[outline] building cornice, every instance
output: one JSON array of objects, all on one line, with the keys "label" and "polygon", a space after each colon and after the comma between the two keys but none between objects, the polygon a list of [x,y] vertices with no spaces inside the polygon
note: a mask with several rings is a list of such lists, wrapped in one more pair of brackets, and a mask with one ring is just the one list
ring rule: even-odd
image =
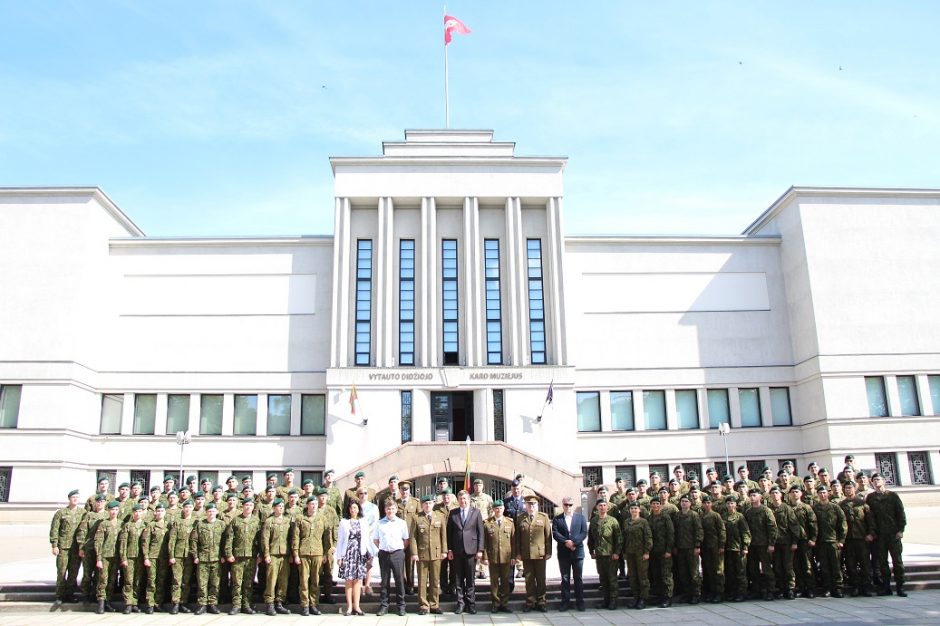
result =
[{"label": "building cornice", "polygon": [[907,198],[940,200],[940,189],[920,188],[862,188],[840,187],[813,187],[791,186],[743,231],[742,235],[748,235],[757,231],[773,218],[789,203],[799,197],[836,197],[859,198]]},{"label": "building cornice", "polygon": [[111,249],[134,248],[168,248],[172,247],[195,248],[217,248],[247,246],[258,247],[333,246],[333,235],[318,235],[312,236],[254,237],[164,237],[128,238],[113,238],[108,241]]},{"label": "building cornice", "polygon": [[100,187],[76,186],[74,187],[0,187],[0,197],[24,196],[29,197],[87,197],[95,200],[122,226],[127,230],[130,235],[137,237],[143,237],[144,233],[107,195]]},{"label": "building cornice", "polygon": [[565,237],[565,244],[587,245],[598,244],[621,244],[667,246],[687,246],[692,245],[701,246],[724,245],[779,245],[782,237],[776,236],[673,236],[668,235],[658,236],[632,236],[628,235],[616,236],[598,235],[600,236],[571,236]]},{"label": "building cornice", "polygon": [[552,168],[563,170],[567,162],[567,157],[508,157],[451,156],[447,157],[435,156],[422,156],[392,157],[378,156],[376,157],[330,157],[331,168],[335,176],[338,167],[368,167],[372,168],[413,166],[478,167],[506,166],[537,168]]}]

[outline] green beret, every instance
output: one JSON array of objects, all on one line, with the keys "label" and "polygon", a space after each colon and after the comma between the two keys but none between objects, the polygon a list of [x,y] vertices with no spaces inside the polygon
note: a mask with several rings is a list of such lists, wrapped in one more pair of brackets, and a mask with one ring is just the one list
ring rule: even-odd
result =
[{"label": "green beret", "polygon": [[843,484],[843,488],[846,487],[850,486],[854,488],[858,487],[857,486],[857,485],[854,481],[846,480]]},{"label": "green beret", "polygon": [[625,493],[629,494],[630,493],[636,493],[636,489],[633,487],[628,487],[625,491]]},{"label": "green beret", "polygon": [[794,484],[794,485],[790,487],[789,492],[799,491],[802,492],[802,487],[798,485]]},{"label": "green beret", "polygon": [[73,489],[68,493],[68,497],[70,498],[79,494],[80,493],[78,489]]},{"label": "green beret", "polygon": [[397,474],[393,474],[393,475],[389,477],[389,482],[394,481],[398,481],[399,479],[399,478]]},{"label": "green beret", "polygon": [[226,500],[226,501],[233,500],[237,500],[239,496],[235,493],[231,493],[227,495]]},{"label": "green beret", "polygon": [[241,478],[242,481],[248,481],[252,480],[251,476],[249,475],[243,475]]},{"label": "green beret", "polygon": [[213,493],[218,492],[222,492],[223,490],[222,486],[218,485],[217,485],[213,487],[212,491]]},{"label": "green beret", "polygon": [[186,481],[187,483],[191,482],[195,482],[197,479],[197,477],[193,475],[191,475],[186,477]]},{"label": "green beret", "polygon": [[267,492],[269,491],[273,492],[277,490],[276,489],[273,485],[270,485],[265,488],[266,493]]},{"label": "green beret", "polygon": [[296,488],[292,488],[288,491],[288,495],[299,495],[301,491]]},{"label": "green beret", "polygon": [[272,505],[273,506],[281,505],[285,504],[283,499],[278,497],[273,500]]},{"label": "green beret", "polygon": [[725,482],[729,482],[729,481],[733,482],[735,480],[734,479],[731,475],[727,474],[723,477],[722,481]]},{"label": "green beret", "polygon": [[243,494],[248,491],[253,491],[252,487],[250,486],[244,486],[241,492]]},{"label": "green beret", "polygon": [[748,491],[748,495],[753,495],[758,494],[756,495],[761,495],[762,493],[759,489],[753,488],[752,488]]},{"label": "green beret", "polygon": [[445,488],[442,490],[442,494],[451,494],[452,492],[450,488]]},{"label": "green beret", "polygon": [[217,508],[214,502],[210,502],[204,506],[205,510],[214,510]]},{"label": "green beret", "polygon": [[688,494],[684,494],[679,498],[680,502],[684,500],[691,502],[691,499]]},{"label": "green beret", "polygon": [[143,505],[139,504],[140,503],[133,505],[132,510],[133,511],[140,511],[144,510],[144,509]]},{"label": "green beret", "polygon": [[186,499],[182,504],[182,506],[190,506],[190,507],[194,506],[194,501],[191,499]]},{"label": "green beret", "polygon": [[484,483],[485,482],[481,479],[477,478],[478,479],[473,480],[473,485],[479,484],[483,485]]},{"label": "green beret", "polygon": [[662,501],[660,499],[656,498],[650,501],[650,505],[652,506],[654,504],[662,505]]},{"label": "green beret", "polygon": [[195,498],[205,498],[205,494],[203,491],[199,490],[198,490],[193,494]]},{"label": "green beret", "polygon": [[154,493],[159,493],[161,492],[161,488],[157,486],[155,486],[150,488],[149,493],[153,494]]},{"label": "green beret", "polygon": [[225,482],[234,481],[238,482],[237,481],[239,480],[234,475],[230,475],[226,480]]},{"label": "green beret", "polygon": [[252,498],[246,498],[242,503],[243,507],[246,504],[250,504],[254,505],[254,499]]},{"label": "green beret", "polygon": [[121,504],[118,501],[114,500],[110,500],[106,506],[107,509],[113,509],[120,508]]},{"label": "green beret", "polygon": [[325,476],[328,474],[334,474],[336,470],[332,469],[328,469],[324,471],[323,475]]},{"label": "green beret", "polygon": [[430,495],[426,495],[421,498],[422,503],[423,502],[430,502],[434,500],[434,496]]},{"label": "green beret", "polygon": [[504,507],[504,503],[502,499],[498,499],[493,502],[493,507]]},{"label": "green beret", "polygon": [[[130,488],[130,486],[129,484],[125,482],[126,483],[121,483],[118,488],[120,489],[123,488]],[[135,483],[138,484],[139,487],[139,483]]]},{"label": "green beret", "polygon": [[171,481],[176,481],[176,479],[174,476],[170,475],[165,475],[165,476],[163,480],[164,482]]},{"label": "green beret", "polygon": [[303,486],[310,485],[314,485],[314,481],[311,479],[305,479],[302,483]]},{"label": "green beret", "polygon": [[781,491],[778,486],[775,485],[769,489],[769,493],[780,493]]},{"label": "green beret", "polygon": [[828,474],[829,472],[827,468],[825,467],[823,467],[818,470],[818,473],[824,473]]},{"label": "green beret", "polygon": [[149,504],[149,498],[146,496],[141,496],[138,500],[138,502],[148,502]]},{"label": "green beret", "polygon": [[161,503],[159,503],[155,506],[155,510],[165,510],[165,506]]},{"label": "green beret", "polygon": [[712,499],[710,495],[706,494],[704,494],[700,500],[704,503],[711,503]]},{"label": "green beret", "polygon": [[597,500],[596,505],[600,505],[602,504],[607,505],[608,503],[609,502],[605,499],[602,498]]},{"label": "green beret", "polygon": [[637,502],[635,501],[628,504],[628,508],[632,509],[633,508],[640,508],[640,504]]},{"label": "green beret", "polygon": [[650,476],[651,479],[654,476],[659,477],[660,475],[658,472],[658,471],[653,470],[655,471],[650,472],[649,476]]},{"label": "green beret", "polygon": [[522,473],[518,473],[514,476],[516,480],[520,480],[525,478],[525,475]]},{"label": "green beret", "polygon": [[327,489],[323,487],[319,487],[315,489],[315,493],[317,496],[322,495],[326,495],[329,493]]},{"label": "green beret", "polygon": [[98,483],[105,482],[110,482],[110,480],[108,476],[104,475],[99,475],[97,481]]},{"label": "green beret", "polygon": [[824,484],[820,484],[816,489],[817,492],[827,492],[829,491],[828,487]]},{"label": "green beret", "polygon": [[143,486],[141,482],[139,481],[133,481],[130,483],[130,487],[135,487],[133,486],[141,487],[142,489]]},{"label": "green beret", "polygon": [[725,503],[734,502],[732,503],[737,503],[738,501],[738,497],[734,494],[729,494],[725,499]]},{"label": "green beret", "polygon": [[643,479],[641,479],[637,481],[636,484],[637,487],[641,485],[648,485],[648,484],[647,480]]},{"label": "green beret", "polygon": [[275,479],[277,478],[277,474],[275,473],[271,473],[267,474],[267,480]]},{"label": "green beret", "polygon": [[100,494],[100,493],[95,496],[95,501],[103,501],[107,499],[107,496],[104,494]]},{"label": "green beret", "polygon": [[178,494],[176,490],[170,490],[167,494],[168,497],[172,495],[174,496],[178,496]]},{"label": "green beret", "polygon": [[294,468],[290,467],[288,467],[282,472],[285,474],[294,472]]},{"label": "green beret", "polygon": [[365,477],[365,473],[363,471],[359,471],[355,473],[354,478],[363,478]]},{"label": "green beret", "polygon": [[306,498],[306,503],[315,502],[317,502],[317,500],[316,496],[311,495]]}]

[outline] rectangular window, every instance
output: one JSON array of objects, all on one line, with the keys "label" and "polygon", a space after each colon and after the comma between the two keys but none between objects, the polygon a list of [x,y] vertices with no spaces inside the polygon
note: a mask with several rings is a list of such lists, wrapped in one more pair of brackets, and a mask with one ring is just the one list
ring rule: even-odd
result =
[{"label": "rectangular window", "polygon": [[883,377],[878,376],[876,377],[865,377],[866,389],[869,407],[869,415],[872,417],[887,417],[889,413],[884,382]]},{"label": "rectangular window", "polygon": [[594,391],[590,392],[577,392],[578,431],[582,432],[600,432],[601,428],[599,398],[599,392]]},{"label": "rectangular window", "polygon": [[665,392],[662,390],[647,390],[643,392],[644,412],[645,426],[646,430],[666,430],[667,426],[665,399]]},{"label": "rectangular window", "polygon": [[234,435],[255,435],[257,427],[257,395],[245,395],[235,394],[234,399]]},{"label": "rectangular window", "polygon": [[130,472],[130,482],[132,485],[135,481],[141,485],[146,493],[149,489],[151,471],[143,469],[132,469]]},{"label": "rectangular window", "polygon": [[280,394],[278,395],[268,395],[267,436],[289,436],[291,424],[291,394]]},{"label": "rectangular window", "polygon": [[540,239],[527,239],[527,269],[529,312],[530,340],[531,364],[547,364],[546,349],[545,322],[543,284],[543,276]]},{"label": "rectangular window", "polygon": [[906,416],[915,416],[921,414],[917,391],[916,381],[914,376],[896,376],[900,405],[901,415]]},{"label": "rectangular window", "polygon": [[582,466],[583,480],[583,486],[585,487],[592,488],[598,485],[602,484],[602,466]]},{"label": "rectangular window", "polygon": [[503,363],[502,354],[500,268],[500,256],[499,241],[495,239],[486,239],[484,243],[484,258],[486,323],[487,337],[487,364],[499,365]]},{"label": "rectangular window", "polygon": [[400,392],[401,406],[401,443],[407,443],[411,441],[413,436],[412,427],[412,391],[406,390]]},{"label": "rectangular window", "polygon": [[355,366],[369,366],[371,362],[372,298],[372,268],[373,264],[372,249],[372,240],[360,239],[357,243],[356,305],[355,320],[356,324],[355,337]]},{"label": "rectangular window", "polygon": [[410,239],[401,239],[400,243],[399,258],[399,365],[415,365],[415,241]]},{"label": "rectangular window", "polygon": [[699,429],[699,418],[697,402],[697,394],[696,390],[676,390],[675,394],[676,400],[676,407],[679,429]]},{"label": "rectangular window", "polygon": [[494,433],[494,441],[506,441],[505,430],[504,397],[504,392],[500,389],[493,389]]},{"label": "rectangular window", "polygon": [[18,416],[22,387],[21,385],[0,385],[0,428],[16,428],[18,423]]},{"label": "rectangular window", "polygon": [[940,415],[940,375],[930,375],[928,378],[928,382],[932,406],[932,415]]},{"label": "rectangular window", "polygon": [[458,257],[457,240],[443,239],[442,244],[442,331],[443,361],[444,365],[459,365],[459,295],[458,272]]},{"label": "rectangular window", "polygon": [[739,397],[741,416],[741,423],[742,427],[761,427],[761,414],[758,389],[739,389]]},{"label": "rectangular window", "polygon": [[305,470],[300,472],[300,484],[302,485],[307,479],[312,480],[314,485],[317,487],[321,486],[323,482],[323,471],[315,471]]},{"label": "rectangular window", "polygon": [[611,427],[613,431],[631,431],[635,429],[633,397],[632,391],[610,391]]},{"label": "rectangular window", "polygon": [[932,480],[928,453],[925,451],[919,451],[917,452],[909,452],[908,457],[911,479],[913,485],[932,485]]},{"label": "rectangular window", "polygon": [[302,403],[301,408],[301,435],[325,435],[325,395],[319,394],[304,394],[301,399]]},{"label": "rectangular window", "polygon": [[773,426],[788,426],[792,425],[792,419],[788,388],[771,388],[770,392]]},{"label": "rectangular window", "polygon": [[222,435],[222,418],[223,394],[204,394],[201,396],[200,429],[200,435]]},{"label": "rectangular window", "polygon": [[138,435],[153,435],[155,430],[156,404],[156,394],[135,394],[135,410],[133,430],[133,434]]},{"label": "rectangular window", "polygon": [[12,467],[0,467],[0,502],[9,502],[10,489],[12,474]]},{"label": "rectangular window", "polygon": [[714,429],[718,429],[721,423],[731,424],[728,391],[727,389],[707,389],[707,396],[709,415],[709,428]]},{"label": "rectangular window", "polygon": [[634,486],[636,482],[636,469],[635,465],[617,465],[615,468],[615,479],[623,479],[627,487]]},{"label": "rectangular window", "polygon": [[897,461],[895,453],[875,453],[876,469],[884,478],[887,485],[899,485],[897,477]]},{"label": "rectangular window", "polygon": [[100,434],[106,435],[115,434],[120,434],[121,428],[123,405],[124,398],[123,394],[103,394],[100,425]]},{"label": "rectangular window", "polygon": [[189,430],[190,395],[186,394],[169,394],[167,400],[167,421],[166,434],[173,435],[177,432],[185,432]]}]

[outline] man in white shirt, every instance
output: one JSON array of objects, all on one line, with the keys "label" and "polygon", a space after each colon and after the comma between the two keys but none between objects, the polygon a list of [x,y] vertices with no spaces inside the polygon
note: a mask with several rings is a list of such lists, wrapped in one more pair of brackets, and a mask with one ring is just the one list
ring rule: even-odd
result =
[{"label": "man in white shirt", "polygon": [[373,530],[372,539],[378,551],[381,580],[380,607],[376,615],[387,615],[389,603],[390,578],[394,576],[397,604],[397,615],[402,616],[406,615],[403,574],[404,551],[409,545],[409,534],[407,525],[403,519],[397,517],[397,503],[390,498],[385,501],[385,517],[378,521]]}]

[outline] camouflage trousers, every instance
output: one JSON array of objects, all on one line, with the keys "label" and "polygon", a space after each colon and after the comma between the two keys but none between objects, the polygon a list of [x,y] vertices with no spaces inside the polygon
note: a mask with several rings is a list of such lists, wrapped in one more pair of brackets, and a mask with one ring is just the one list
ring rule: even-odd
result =
[{"label": "camouflage trousers", "polygon": [[77,546],[70,549],[60,549],[59,553],[56,557],[56,595],[57,599],[63,600],[71,597],[75,593],[78,571],[83,561],[79,556]]}]

